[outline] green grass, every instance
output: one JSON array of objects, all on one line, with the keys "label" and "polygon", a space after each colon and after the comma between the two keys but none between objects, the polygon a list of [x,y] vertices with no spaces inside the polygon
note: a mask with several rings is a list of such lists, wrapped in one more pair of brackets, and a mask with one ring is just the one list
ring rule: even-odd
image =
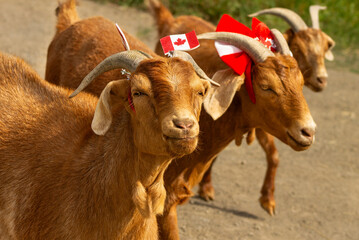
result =
[{"label": "green grass", "polygon": [[[246,15],[265,8],[278,7],[283,7],[291,9],[298,13],[310,27],[311,23],[309,13],[309,6],[315,4],[328,6],[326,10],[320,12],[320,18],[321,28],[336,41],[336,48],[340,50],[351,48],[359,48],[359,1],[347,0],[320,0],[316,1],[312,0],[252,0],[248,1],[240,0],[175,0],[163,0],[164,4],[169,7],[172,13],[176,15],[196,15],[211,22],[216,23],[220,18],[222,14],[226,13],[232,16],[248,26],[250,26],[250,19]],[[288,25],[282,20],[277,17],[271,16],[260,16],[260,20],[264,21],[269,27],[274,27],[283,31],[287,29]],[[136,6],[143,6],[143,0],[100,0],[103,1],[110,1],[121,5]]]},{"label": "green grass", "polygon": [[[322,30],[334,39],[336,43],[334,50],[335,54],[342,55],[341,60],[342,65],[350,64],[352,69],[357,70],[359,56],[358,52],[359,46],[359,1],[351,0],[264,0],[251,0],[249,1],[238,0],[161,0],[171,11],[175,16],[184,15],[195,15],[216,24],[220,18],[222,14],[226,13],[237,19],[248,26],[250,26],[251,20],[247,15],[265,8],[278,7],[282,7],[291,9],[298,13],[310,27],[311,23],[309,12],[309,6],[314,4],[327,6],[327,10],[320,11],[319,17]],[[273,16],[265,15],[258,18],[264,22],[271,28],[277,28],[283,32],[290,27],[283,20]],[[145,9],[143,0],[94,0],[100,2],[112,2],[121,5],[125,5]]]}]

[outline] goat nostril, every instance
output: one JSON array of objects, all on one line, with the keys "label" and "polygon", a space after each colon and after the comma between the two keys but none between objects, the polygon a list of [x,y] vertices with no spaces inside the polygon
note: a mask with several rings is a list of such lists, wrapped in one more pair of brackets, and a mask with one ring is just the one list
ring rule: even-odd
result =
[{"label": "goat nostril", "polygon": [[301,134],[306,137],[309,138],[313,138],[311,137],[315,134],[314,133],[312,130],[304,128],[304,129],[301,130]]},{"label": "goat nostril", "polygon": [[317,81],[321,84],[324,85],[322,84],[326,84],[326,79],[328,78],[324,77],[317,77]]},{"label": "goat nostril", "polygon": [[183,129],[190,129],[192,128],[194,124],[193,120],[189,119],[177,119],[173,120],[174,125],[178,128]]}]

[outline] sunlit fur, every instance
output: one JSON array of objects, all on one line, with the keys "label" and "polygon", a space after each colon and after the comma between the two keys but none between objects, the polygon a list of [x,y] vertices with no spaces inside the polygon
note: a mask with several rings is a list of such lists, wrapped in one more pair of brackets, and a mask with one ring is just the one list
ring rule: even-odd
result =
[{"label": "sunlit fur", "polygon": [[[45,80],[59,85],[72,88],[76,88],[84,77],[99,63],[108,56],[125,50],[120,36],[113,22],[101,17],[94,17],[82,20],[78,19],[75,6],[63,6],[72,8],[73,15],[69,14],[69,10],[65,11],[66,15],[58,14],[58,22],[72,23],[70,25],[60,24],[61,28],[57,28],[57,32],[48,49]],[[189,63],[179,59],[157,58],[141,65],[133,75],[136,76],[141,72],[145,74],[150,82],[163,90],[157,92],[158,104],[162,104],[168,109],[172,107],[166,98],[170,97],[177,104],[181,103],[181,109],[171,109],[178,114],[183,114],[183,108],[193,108],[193,111],[184,113],[187,115],[199,116],[200,105],[202,98],[198,96],[198,92],[205,92],[209,86],[206,81],[200,80]],[[102,74],[93,81],[85,90],[99,96],[102,91],[109,81],[119,79],[125,79],[128,77],[122,74],[120,69]],[[132,49],[140,50],[156,57],[157,55],[150,50],[147,46],[137,39],[127,33],[122,28]],[[173,147],[182,145],[182,151],[174,151],[176,155],[195,150],[188,147],[189,145],[174,139],[168,139]],[[136,140],[140,141],[142,135],[139,132],[136,136]],[[134,104],[139,99],[146,99],[146,97],[138,98],[134,97]],[[187,91],[181,97],[177,92]],[[196,143],[196,138],[187,141]],[[192,97],[186,99],[187,95]],[[196,126],[192,129],[196,131]],[[77,21],[70,21],[74,19]]]},{"label": "sunlit fur", "polygon": [[[191,189],[201,181],[202,177],[214,159],[234,138],[237,144],[241,143],[243,135],[253,128],[261,128],[277,137],[285,143],[297,150],[303,150],[309,147],[299,146],[288,137],[288,129],[297,129],[311,121],[311,116],[302,92],[304,81],[297,63],[293,57],[277,55],[274,57],[269,57],[265,62],[254,65],[252,69],[253,86],[257,103],[253,104],[249,98],[244,86],[238,91],[230,106],[224,115],[214,122],[203,110],[201,115],[200,124],[201,135],[199,145],[199,150],[171,163],[166,171],[164,176],[167,195],[165,209],[163,216],[158,217],[161,239],[179,239],[176,206],[185,202],[192,196]],[[159,38],[167,35],[184,33],[195,30],[197,34],[215,31],[215,26],[195,16],[180,16],[176,18],[157,0],[148,0],[148,3],[157,23]],[[200,40],[201,47],[193,51],[189,52],[202,69],[211,77],[218,71],[228,68],[219,58],[212,40]],[[265,144],[266,136],[264,132],[261,144],[272,157],[277,154],[273,141],[268,140]],[[160,44],[156,45],[156,53],[161,54]],[[223,74],[222,78],[229,77]]]},{"label": "sunlit fur", "polygon": [[[231,141],[235,139],[236,143],[240,143],[243,135],[253,128],[261,128],[279,138],[284,142],[299,150],[307,149],[290,142],[288,138],[287,131],[294,126],[296,127],[307,121],[307,117],[310,116],[308,107],[302,93],[303,79],[295,61],[286,56],[269,57],[264,63],[256,65],[253,70],[254,81],[254,89],[257,99],[257,103],[253,104],[249,98],[244,86],[239,90],[233,100],[232,103],[224,115],[215,121],[202,110],[200,121],[200,127],[201,133],[199,145],[199,149],[191,154],[175,161],[171,163],[166,171],[164,176],[167,195],[164,215],[159,217],[161,239],[178,239],[177,217],[176,206],[185,202],[192,196],[191,189],[201,181],[203,175],[210,166],[213,160]],[[264,84],[271,86],[276,93],[261,89]]]},{"label": "sunlit fur", "polygon": [[[57,24],[57,32],[48,49],[45,78],[48,81],[55,84],[73,88],[77,88],[80,81],[96,66],[107,57],[114,54],[125,50],[120,36],[113,22],[103,17],[94,17],[79,21],[75,7],[75,5],[68,6],[69,1],[64,4],[62,8],[74,7],[67,10],[65,15],[58,14],[58,21],[63,24]],[[121,74],[121,69],[116,69],[100,75],[95,81],[98,83],[89,85],[85,90],[95,93],[98,97],[109,81],[127,78]],[[125,34],[127,39],[130,43],[131,49],[141,50],[153,56],[157,55],[143,43],[122,29]]]},{"label": "sunlit fur", "polygon": [[327,80],[328,76],[325,64],[325,54],[328,50],[334,43],[332,39],[321,30],[319,29],[308,28],[308,29],[300,31],[295,33],[290,29],[283,35],[286,39],[295,59],[296,59],[304,77],[305,85],[314,91],[321,91],[325,88],[327,84]]},{"label": "sunlit fur", "polygon": [[[163,140],[160,116],[172,113],[170,108],[156,107],[158,114],[149,109],[152,105],[134,99],[136,114],[126,105],[121,107],[121,102],[127,95],[127,87],[124,93],[114,91],[112,101],[117,102],[113,110],[114,119],[112,125],[104,137],[96,136],[90,128],[96,104],[97,98],[89,94],[82,93],[72,100],[67,97],[73,91],[52,85],[43,80],[28,66],[20,60],[12,57],[0,55],[0,109],[3,114],[0,118],[0,178],[0,232],[2,237],[16,239],[157,239],[157,225],[155,215],[162,213],[166,194],[163,184],[163,172],[173,157],[195,149],[197,141],[171,144]],[[143,137],[139,141],[135,133],[141,133]],[[195,110],[191,107],[189,111],[200,112],[200,107]],[[164,89],[156,90],[153,85],[150,91],[157,92]],[[175,105],[172,100],[166,99],[169,105]],[[151,98],[147,102],[157,102]]]},{"label": "sunlit fur", "polygon": [[[144,136],[150,136],[157,133],[161,133],[164,141],[169,143],[168,150],[175,156],[179,156],[190,153],[195,150],[198,138],[199,125],[196,123],[199,119],[199,115],[203,98],[197,92],[205,92],[209,84],[205,81],[199,79],[190,63],[184,61],[176,58],[171,58],[167,59],[161,58],[157,58],[149,60],[143,61],[131,78],[134,84],[132,92],[135,109],[137,109],[137,105],[144,110],[143,119],[158,119],[161,124],[157,126],[161,129],[156,129],[156,125],[142,121],[135,122],[134,124],[146,124],[146,127],[140,128],[142,132],[135,132],[135,141],[147,146],[148,152],[155,153],[160,150],[159,146],[148,141]],[[181,129],[173,127],[173,119],[181,116],[185,116],[194,122],[192,129],[185,132]],[[138,90],[146,95],[137,97],[133,94]],[[144,84],[143,81],[147,81],[151,84]],[[184,142],[182,138],[188,138]]]},{"label": "sunlit fur", "polygon": [[[324,56],[328,49],[335,43],[329,36],[319,29],[308,28],[308,29],[294,33],[290,28],[284,35],[295,59],[297,60],[304,77],[305,85],[314,91],[320,91],[324,89],[327,84],[326,80],[328,76],[325,64]],[[217,29],[213,24],[195,16],[179,16],[175,18],[159,0],[148,0],[149,7],[155,18],[158,30],[159,38],[173,34],[185,33],[194,29],[197,34],[208,32],[213,32]],[[225,64],[220,60],[211,40],[200,40],[201,48],[190,52],[200,66],[208,75],[212,76],[216,70],[225,68]],[[159,41],[156,46],[155,52],[159,54],[163,54],[162,48]],[[320,78],[322,82],[318,82],[317,78]]]},{"label": "sunlit fur", "polygon": [[[107,86],[111,87],[109,103],[112,108],[112,124],[104,136],[96,136],[90,127],[98,99],[91,94],[81,93],[73,99],[67,98],[72,91],[49,83],[43,80],[27,65],[17,58],[0,55],[0,109],[2,113],[0,121],[0,234],[2,238],[11,239],[158,239],[156,215],[162,214],[166,193],[163,181],[164,171],[174,156],[181,156],[194,150],[197,144],[199,116],[204,95],[209,86],[208,82],[199,78],[190,64],[179,59],[150,59],[142,62],[137,70],[130,76],[130,80],[113,81]],[[96,62],[87,67],[72,65],[75,54],[66,52],[74,42],[70,40],[64,44],[65,48],[57,45],[60,61],[55,60],[56,54],[52,55],[54,73],[59,76],[58,85],[65,68],[69,87],[76,87],[84,75],[93,68]],[[105,40],[103,44],[86,48],[94,51],[94,55],[80,52],[85,63],[102,59],[107,56],[97,58],[96,51],[104,53]],[[193,120],[193,128],[182,131],[172,129],[176,127],[168,123],[184,117]],[[82,41],[85,33],[97,28],[88,20],[85,25],[89,28],[82,28],[79,21],[76,30],[79,35],[74,38]],[[110,21],[104,20],[98,29],[102,29],[98,35],[106,37],[107,30],[103,28]],[[160,76],[145,73],[153,67],[158,68]],[[71,35],[75,33],[63,29],[54,39],[59,39],[62,33]],[[129,105],[128,93],[131,93],[135,113]],[[92,94],[100,94],[102,90],[97,86]],[[126,78],[118,73],[113,79]],[[96,82],[105,88],[107,82],[102,84],[97,78]],[[48,64],[47,75],[52,72]],[[92,18],[100,23],[102,18]],[[181,71],[185,72],[184,77],[179,76]],[[146,94],[138,95],[139,90]]]}]

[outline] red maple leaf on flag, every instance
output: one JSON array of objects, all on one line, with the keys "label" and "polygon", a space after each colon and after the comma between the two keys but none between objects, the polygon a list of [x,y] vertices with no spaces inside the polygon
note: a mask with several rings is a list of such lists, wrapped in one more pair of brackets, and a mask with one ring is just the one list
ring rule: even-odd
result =
[{"label": "red maple leaf on flag", "polygon": [[183,45],[186,41],[187,40],[183,39],[178,38],[176,42],[173,43],[178,46]]},{"label": "red maple leaf on flag", "polygon": [[270,50],[272,50],[272,48],[275,49],[275,45],[273,41],[274,40],[270,38],[266,38],[265,40],[263,39],[261,40],[262,44]]}]

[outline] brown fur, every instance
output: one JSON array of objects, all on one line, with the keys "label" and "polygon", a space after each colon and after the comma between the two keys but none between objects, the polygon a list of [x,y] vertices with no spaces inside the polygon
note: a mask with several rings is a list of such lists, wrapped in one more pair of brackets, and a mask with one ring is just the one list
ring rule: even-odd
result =
[{"label": "brown fur", "polygon": [[59,5],[56,9],[56,16],[58,16],[58,18],[56,28],[56,34],[54,35],[57,35],[74,23],[78,21],[79,19],[78,15],[76,11],[76,0],[70,0],[72,1],[68,1],[61,3],[59,3]]},{"label": "brown fur", "polygon": [[[306,30],[295,33],[290,29],[284,35],[292,52],[295,59],[296,59],[304,77],[305,85],[314,91],[319,91],[323,90],[327,83],[326,81],[327,75],[324,56],[328,49],[335,43],[330,37],[321,30],[310,28]],[[195,30],[197,34],[208,32],[213,32],[217,29],[214,25],[196,16],[179,16],[175,18],[163,4],[158,0],[149,0],[149,7],[156,21],[159,38],[173,34],[186,33],[190,31]],[[201,47],[191,52],[191,54],[198,63],[201,68],[211,77],[218,70],[226,68],[226,66],[220,59],[217,53],[212,40],[200,40]],[[161,43],[157,42],[155,52],[162,55]],[[318,82],[317,77],[321,78],[322,83]]]},{"label": "brown fur", "polygon": [[[202,132],[200,145],[202,149],[184,157],[176,164],[177,160],[171,164],[165,173],[165,183],[167,194],[164,216],[159,217],[161,239],[178,239],[178,235],[176,206],[186,201],[192,194],[186,196],[178,192],[183,185],[188,190],[199,183],[205,173],[204,179],[201,183],[200,193],[209,199],[213,198],[214,191],[211,182],[210,172],[206,172],[216,157],[234,138],[239,145],[245,132],[249,132],[248,142],[254,141],[254,128],[261,128],[277,137],[297,150],[303,150],[294,146],[280,133],[280,129],[287,128],[293,124],[292,119],[299,119],[309,113],[302,95],[303,78],[296,62],[292,57],[277,56],[273,58],[269,58],[263,63],[255,65],[252,71],[254,89],[257,101],[255,105],[250,102],[246,92],[243,87],[237,93],[226,113],[215,122],[205,113],[201,114],[200,127]],[[172,34],[186,33],[194,29],[197,34],[215,31],[215,26],[197,17],[191,16],[180,16],[171,21],[168,25],[158,27],[160,37]],[[208,75],[213,76],[217,71],[228,68],[219,58],[212,40],[200,40],[201,47],[190,53],[195,60]],[[262,147],[267,151],[270,159],[277,154],[272,136],[258,129],[261,134],[257,134]],[[167,23],[162,18],[169,15],[159,14],[153,15],[158,23]],[[164,9],[157,7],[162,4],[157,0],[151,0],[157,4],[151,8]],[[264,186],[262,192],[267,197],[273,192],[265,191]],[[157,43],[156,52],[161,53],[160,45]],[[282,109],[276,107],[283,105]],[[268,164],[270,169],[272,165]]]},{"label": "brown fur", "polygon": [[309,29],[304,30],[294,33],[291,29],[287,30],[284,35],[292,52],[295,59],[296,59],[305,79],[305,85],[309,87],[312,91],[322,91],[326,87],[328,74],[325,65],[325,54],[331,46],[335,43],[332,39],[321,30],[319,29],[307,28]]},{"label": "brown fur", "polygon": [[[61,34],[55,36],[48,49],[45,79],[50,82],[55,84],[69,87],[75,89],[83,78],[98,64],[107,57],[111,55],[125,50],[120,36],[114,24],[110,21],[102,17],[94,17],[74,23],[66,29],[62,29]],[[91,84],[86,90],[99,96],[106,85],[111,81],[126,78],[121,73],[120,69],[110,71],[101,75],[94,80],[98,84]],[[129,34],[124,31],[127,39],[130,43],[130,48],[143,51],[153,56],[157,56],[146,45]],[[86,58],[83,57],[86,52]],[[59,17],[64,18],[60,14]]]},{"label": "brown fur", "polygon": [[[110,106],[113,117],[111,126],[104,136],[95,136],[90,127],[98,99],[90,94],[81,93],[70,101],[68,97],[72,91],[51,84],[43,80],[21,60],[0,54],[0,109],[3,114],[0,118],[0,231],[2,237],[13,239],[157,239],[157,226],[156,215],[162,213],[166,194],[163,182],[164,172],[172,158],[193,152],[197,144],[198,122],[203,96],[196,94],[208,86],[208,82],[198,78],[190,64],[178,59],[153,59],[145,60],[132,75],[130,80],[113,81],[106,86],[104,91],[111,94],[101,94],[99,101],[107,101]],[[169,127],[165,123],[173,120],[173,116],[194,118],[193,127],[184,131]],[[127,95],[130,89],[136,113],[128,106]],[[158,73],[147,78],[146,70],[157,66]],[[188,74],[181,78],[179,73],[186,69]],[[140,96],[134,94],[139,91],[145,94]],[[186,140],[187,135],[193,139]]]},{"label": "brown fur", "polygon": [[[297,61],[300,69],[303,73],[305,85],[314,91],[320,91],[324,89],[327,84],[327,74],[324,57],[327,52],[335,43],[331,38],[322,31],[317,29],[308,28],[308,29],[295,33],[290,29],[284,35],[292,52],[294,57]],[[167,24],[159,27],[159,38],[171,34],[185,33],[194,29],[199,34],[201,33],[215,31],[215,26],[204,20],[194,16],[180,16],[176,18],[170,17],[172,20],[169,22],[162,18],[169,16],[169,11],[163,6],[159,0],[151,0],[156,3],[149,7],[156,8],[160,12],[154,16],[158,24],[163,23]],[[274,197],[274,181],[276,169],[279,161],[277,151],[274,142],[273,136],[260,130],[260,134],[256,134],[258,139],[266,154],[268,165],[267,174],[264,181],[260,201],[262,207],[272,215],[274,211],[275,204]],[[207,40],[200,40],[201,47],[190,53],[193,57],[210,77],[217,71],[226,67],[219,57],[213,45],[213,41]],[[210,168],[200,185],[199,193],[202,198],[207,199],[214,199],[214,190],[211,183]],[[248,133],[247,143],[251,143],[255,138],[255,128]],[[156,52],[161,53],[159,42],[156,47]],[[241,138],[236,138],[236,144],[241,144]],[[161,14],[161,11],[167,11],[166,15]],[[269,144],[272,144],[268,147],[263,147]]]},{"label": "brown fur", "polygon": [[[263,76],[254,81],[254,90],[258,101],[256,105],[252,104],[245,89],[241,86],[243,82],[243,77],[234,75],[232,70],[217,71],[214,75],[214,79],[220,83],[221,87],[212,90],[208,95],[212,94],[217,91],[224,91],[233,94],[233,100],[228,103],[228,108],[224,115],[215,121],[203,111],[200,120],[201,137],[198,150],[191,154],[174,161],[165,173],[165,187],[168,192],[165,205],[164,216],[159,218],[161,234],[164,239],[174,239],[178,237],[176,213],[176,206],[185,202],[192,195],[191,188],[199,182],[205,171],[211,164],[215,156],[221,151],[234,139],[241,139],[244,134],[254,127],[260,127],[266,130],[294,148],[304,149],[289,138],[287,132],[288,128],[300,128],[311,117],[305,100],[302,94],[303,78],[294,60],[287,56],[275,56],[267,59],[263,64],[255,65],[252,70],[259,76]],[[73,51],[71,56],[77,56],[87,63],[82,66],[86,69],[86,64],[94,65],[91,61],[96,51],[86,48],[91,54]],[[98,79],[92,84],[94,89],[87,88],[86,90],[96,94],[96,90],[102,83]],[[96,48],[102,49],[101,34],[91,41],[97,41]],[[78,76],[67,75],[70,83],[80,81]],[[55,46],[57,41],[62,41],[59,35],[50,45]],[[64,34],[76,25],[80,27],[81,21],[65,30]],[[266,85],[270,86],[273,90],[272,92],[262,88]],[[67,40],[70,44],[76,45],[78,41]],[[289,114],[292,110],[297,113],[293,116]],[[150,208],[140,208],[145,212]],[[227,87],[232,85],[238,86],[238,88]],[[56,65],[53,72],[58,72]],[[61,72],[60,77],[68,72]],[[237,84],[231,84],[234,80]],[[141,193],[141,187],[137,190]],[[280,70],[284,65],[285,69]],[[130,45],[133,44],[129,39]],[[82,36],[81,32],[77,32]]]}]

